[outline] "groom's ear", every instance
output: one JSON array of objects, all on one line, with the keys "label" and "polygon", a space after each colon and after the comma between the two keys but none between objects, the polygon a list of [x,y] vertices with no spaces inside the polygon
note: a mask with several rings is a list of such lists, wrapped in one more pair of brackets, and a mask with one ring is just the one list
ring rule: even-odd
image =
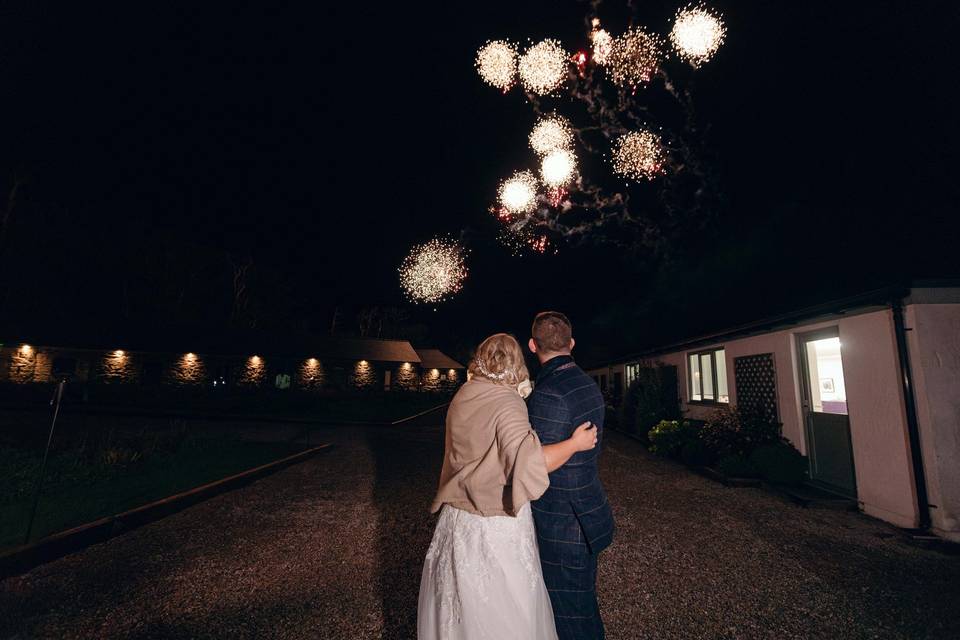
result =
[{"label": "groom's ear", "polygon": [[569,350],[572,351],[575,346],[575,340],[571,337],[569,346]]},{"label": "groom's ear", "polygon": [[531,352],[531,353],[536,354],[537,352],[537,348],[535,340],[531,337],[528,342],[528,347]]}]

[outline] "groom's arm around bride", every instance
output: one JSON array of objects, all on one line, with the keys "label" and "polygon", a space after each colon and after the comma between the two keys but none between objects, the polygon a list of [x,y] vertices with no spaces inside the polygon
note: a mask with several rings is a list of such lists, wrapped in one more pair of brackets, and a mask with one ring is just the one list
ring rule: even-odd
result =
[{"label": "groom's arm around bride", "polygon": [[530,420],[543,445],[566,440],[580,423],[589,420],[597,426],[598,447],[573,455],[566,464],[550,474],[550,486],[540,499],[532,503],[544,579],[551,598],[559,639],[583,640],[603,638],[604,632],[596,597],[597,555],[611,543],[614,527],[611,510],[598,474],[598,457],[601,449],[605,404],[597,384],[577,366],[570,353],[574,345],[571,324],[565,315],[555,312],[543,312],[534,319],[530,348],[538,357],[541,367],[529,405]]}]

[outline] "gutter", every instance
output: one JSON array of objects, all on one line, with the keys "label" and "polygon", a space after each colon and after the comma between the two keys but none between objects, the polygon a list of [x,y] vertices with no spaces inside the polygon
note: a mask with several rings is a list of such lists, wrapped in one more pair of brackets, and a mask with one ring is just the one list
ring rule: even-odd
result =
[{"label": "gutter", "polygon": [[910,450],[916,495],[919,523],[919,527],[923,532],[931,527],[930,510],[918,422],[906,333],[913,328],[905,328],[903,300],[895,297],[890,303],[894,323],[901,383],[907,422]]}]

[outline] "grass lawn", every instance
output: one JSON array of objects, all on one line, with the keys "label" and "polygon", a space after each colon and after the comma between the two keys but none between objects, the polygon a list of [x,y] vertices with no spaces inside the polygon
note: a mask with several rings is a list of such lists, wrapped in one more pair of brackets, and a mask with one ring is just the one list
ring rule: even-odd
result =
[{"label": "grass lawn", "polygon": [[[186,418],[223,416],[232,418],[309,420],[321,422],[392,422],[450,401],[451,394],[390,391],[311,393],[290,390],[262,389],[251,391],[240,389],[219,389],[207,387],[193,389],[140,387],[135,385],[101,385],[89,388],[89,397],[84,399],[82,386],[76,385],[67,389],[62,411],[64,418],[80,415],[87,409],[92,413],[104,410],[120,413],[127,411],[143,414],[178,415]],[[41,424],[49,420],[49,400],[53,387],[45,384],[29,385],[0,385],[0,407],[19,410],[36,410],[42,415]]]},{"label": "grass lawn", "polygon": [[[193,438],[168,451],[148,451],[137,454],[137,449],[128,446],[100,451],[93,460],[78,461],[75,452],[63,452],[52,456],[48,466],[48,479],[34,525],[31,541],[107,516],[115,514],[290,455],[305,447],[293,444],[249,442],[226,438]],[[38,457],[6,448],[0,456],[0,550],[22,544],[32,503],[32,490],[39,464]]]}]

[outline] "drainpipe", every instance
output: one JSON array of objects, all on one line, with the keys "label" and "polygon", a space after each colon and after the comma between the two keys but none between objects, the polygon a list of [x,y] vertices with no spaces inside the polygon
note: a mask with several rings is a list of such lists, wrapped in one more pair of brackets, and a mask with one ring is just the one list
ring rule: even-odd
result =
[{"label": "drainpipe", "polygon": [[901,298],[896,298],[890,304],[892,311],[898,354],[902,390],[905,406],[908,431],[919,518],[919,529],[928,530],[931,524],[927,489],[913,386],[913,382],[907,346],[906,330],[904,322],[903,304]]}]

